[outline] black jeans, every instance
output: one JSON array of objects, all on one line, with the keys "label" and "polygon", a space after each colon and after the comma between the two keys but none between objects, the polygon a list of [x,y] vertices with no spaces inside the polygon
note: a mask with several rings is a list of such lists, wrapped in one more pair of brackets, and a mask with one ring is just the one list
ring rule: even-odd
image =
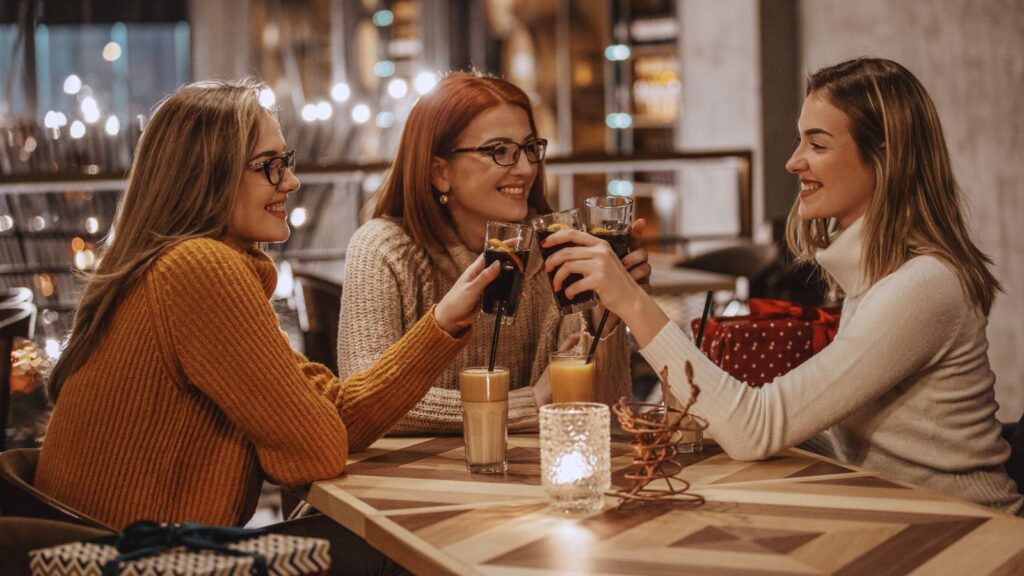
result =
[{"label": "black jeans", "polygon": [[323,515],[318,513],[310,516],[306,516],[265,527],[270,532],[287,535],[321,538],[330,541],[331,568],[328,574],[350,576],[376,575],[387,576],[403,576],[412,574],[398,564],[374,548],[357,535]]}]

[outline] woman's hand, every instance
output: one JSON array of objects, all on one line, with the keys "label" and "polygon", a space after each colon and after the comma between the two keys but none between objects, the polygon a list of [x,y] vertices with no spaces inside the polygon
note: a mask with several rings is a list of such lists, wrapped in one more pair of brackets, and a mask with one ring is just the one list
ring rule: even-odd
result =
[{"label": "woman's hand", "polygon": [[[545,261],[545,271],[557,270],[552,282],[553,288],[558,291],[570,273],[579,274],[584,277],[566,288],[566,296],[571,298],[583,291],[592,290],[598,295],[602,304],[628,324],[641,347],[646,345],[669,320],[646,292],[650,288],[639,285],[637,279],[649,280],[650,272],[646,251],[638,250],[631,253],[621,263],[608,243],[584,232],[576,230],[562,230],[549,237],[544,244],[548,246],[572,242],[577,244],[557,251]],[[633,270],[627,270],[624,264],[627,260],[632,264]]]},{"label": "woman's hand", "polygon": [[498,262],[494,262],[491,266],[485,268],[484,257],[482,253],[461,275],[452,287],[435,307],[434,312],[435,319],[439,326],[453,336],[458,336],[471,325],[474,319],[485,287],[497,277],[500,271],[500,266]]},{"label": "woman's hand", "polygon": [[[545,270],[549,272],[556,270],[552,283],[554,290],[560,290],[567,277],[573,273],[584,276],[565,290],[566,297],[571,298],[587,290],[593,290],[599,297],[602,304],[613,312],[621,316],[621,311],[628,302],[635,298],[636,293],[643,291],[629,272],[619,260],[608,243],[582,231],[574,230],[561,230],[548,238],[544,244],[548,246],[572,242],[576,244],[557,251],[545,261]],[[626,257],[634,256],[635,252]]]}]

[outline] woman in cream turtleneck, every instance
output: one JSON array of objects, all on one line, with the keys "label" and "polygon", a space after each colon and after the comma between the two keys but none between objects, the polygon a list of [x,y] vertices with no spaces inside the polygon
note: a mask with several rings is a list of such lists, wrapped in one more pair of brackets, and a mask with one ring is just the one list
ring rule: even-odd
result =
[{"label": "woman in cream turtleneck", "polygon": [[633,330],[646,360],[659,371],[667,365],[672,392],[681,399],[689,397],[683,362],[691,362],[702,392],[691,410],[708,421],[711,434],[731,457],[743,460],[762,459],[813,438],[838,459],[1013,514],[1021,514],[1024,501],[1003,467],[1011,450],[1001,437],[993,388],[995,379],[987,358],[986,320],[1000,285],[989,269],[992,261],[972,242],[961,212],[961,200],[935,107],[920,82],[902,66],[889,60],[861,58],[822,69],[811,76],[798,124],[798,146],[785,167],[800,178],[799,194],[786,225],[790,249],[802,260],[816,262],[836,294],[845,298],[840,328],[834,342],[810,360],[761,388],[748,387],[710,362],[627,275],[605,242],[570,230],[550,237],[550,244],[572,240],[585,246],[560,250],[544,263],[549,270],[561,266],[555,281],[574,271],[586,277],[569,288],[567,294],[590,289]]}]

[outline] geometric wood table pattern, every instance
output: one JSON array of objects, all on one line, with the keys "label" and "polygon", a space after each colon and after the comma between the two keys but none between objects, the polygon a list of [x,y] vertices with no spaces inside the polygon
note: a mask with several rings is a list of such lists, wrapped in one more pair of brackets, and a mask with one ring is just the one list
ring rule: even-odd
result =
[{"label": "geometric wood table pattern", "polygon": [[[365,452],[353,455],[343,477],[313,484],[306,498],[311,504],[417,574],[551,575],[556,574],[720,575],[833,574],[866,574],[877,576],[908,574],[1024,574],[1024,520],[796,449],[761,462],[735,462],[712,444],[698,455],[679,455],[686,468],[679,474],[708,502],[696,508],[654,503],[618,510],[618,499],[607,497],[605,510],[588,516],[570,518],[550,511],[539,481],[539,442],[536,435],[510,435],[508,472],[504,477],[466,473],[462,437],[383,438]],[[630,465],[630,447],[613,436],[612,453],[613,487],[628,486],[622,472]]]}]

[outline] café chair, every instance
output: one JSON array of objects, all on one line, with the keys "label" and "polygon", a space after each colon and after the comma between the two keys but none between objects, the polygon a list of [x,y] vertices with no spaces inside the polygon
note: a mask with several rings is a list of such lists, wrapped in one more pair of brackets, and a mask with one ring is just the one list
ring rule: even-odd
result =
[{"label": "caf\u00e9 chair", "polygon": [[34,487],[33,482],[40,451],[38,448],[11,449],[0,454],[0,513],[4,516],[13,516],[53,520],[110,532],[116,532],[114,528],[79,511],[45,494]]},{"label": "caf\u00e9 chair", "polygon": [[712,250],[698,255],[679,263],[678,267],[734,276],[743,281],[737,281],[737,287],[723,314],[730,315],[745,313],[746,302],[752,297],[764,297],[767,278],[777,263],[779,254],[777,246],[773,244],[740,244]]},{"label": "caf\u00e9 chair", "polygon": [[84,525],[49,519],[15,516],[0,516],[0,574],[15,576],[30,574],[29,561],[29,551],[51,547],[78,541],[86,541],[112,535],[112,531]]},{"label": "caf\u00e9 chair", "polygon": [[26,287],[9,287],[0,289],[0,307],[10,304],[18,304],[32,302],[33,300],[33,294],[32,290]]},{"label": "caf\u00e9 chair", "polygon": [[338,330],[342,285],[337,281],[321,274],[297,268],[293,272],[294,283],[293,288],[297,310],[299,326],[303,336],[304,355],[311,360],[325,365],[337,374],[337,352]]},{"label": "caf\u00e9 chair", "polygon": [[31,338],[35,324],[36,306],[30,302],[23,302],[9,303],[0,303],[0,453],[5,449],[8,422],[10,407],[10,396],[11,354],[15,337]]},{"label": "caf\u00e9 chair", "polygon": [[[313,361],[324,365],[337,375],[338,364],[337,359],[338,330],[342,289],[341,283],[325,275],[296,267],[293,271],[293,292],[296,304],[299,327],[302,333],[304,353],[306,357]],[[292,513],[298,511],[303,501],[289,490],[281,490],[281,504],[283,517],[288,518]]]}]

